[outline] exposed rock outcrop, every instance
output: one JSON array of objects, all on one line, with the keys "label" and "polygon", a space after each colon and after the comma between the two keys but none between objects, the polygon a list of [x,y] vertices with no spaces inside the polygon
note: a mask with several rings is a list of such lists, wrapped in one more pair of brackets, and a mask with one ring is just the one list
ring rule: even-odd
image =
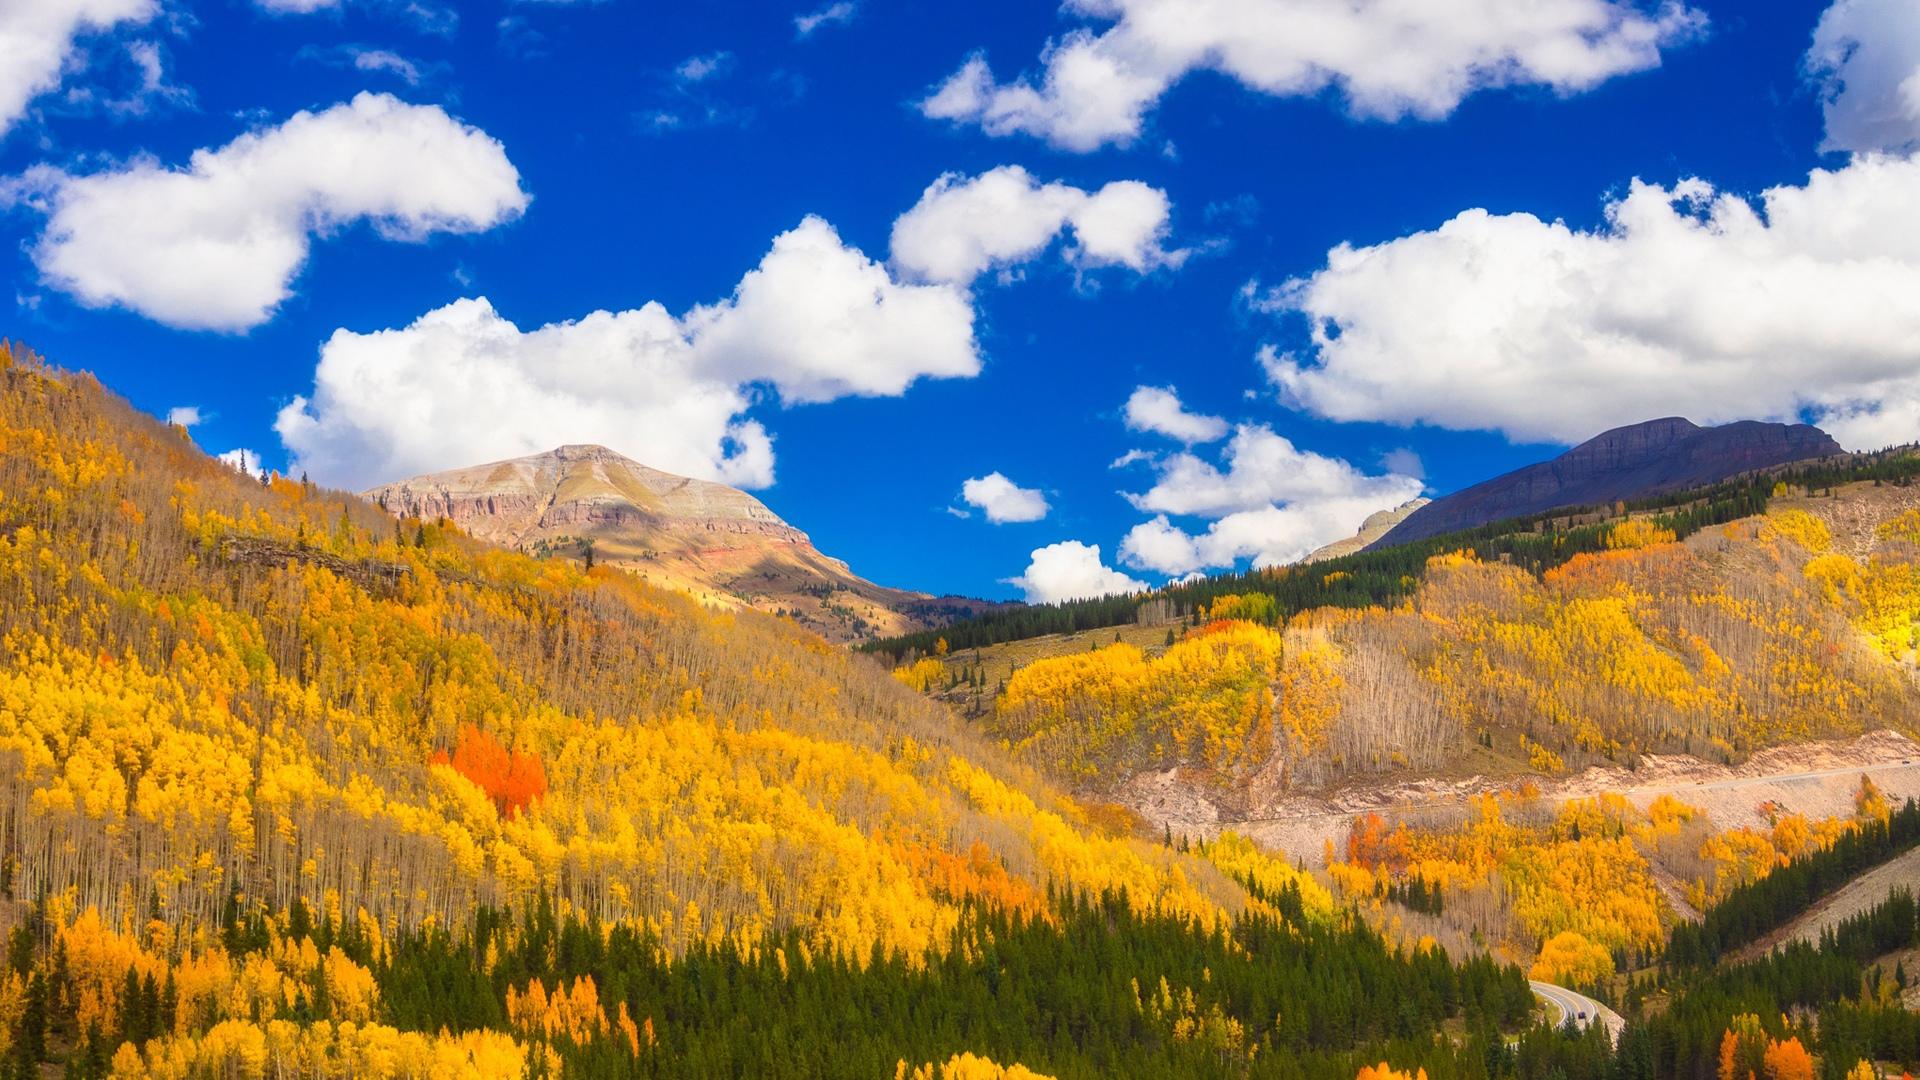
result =
[{"label": "exposed rock outcrop", "polygon": [[1329,544],[1316,550],[1301,560],[1302,564],[1310,564],[1358,552],[1379,540],[1432,500],[1417,497],[1392,509],[1379,511],[1367,517],[1355,535]]}]

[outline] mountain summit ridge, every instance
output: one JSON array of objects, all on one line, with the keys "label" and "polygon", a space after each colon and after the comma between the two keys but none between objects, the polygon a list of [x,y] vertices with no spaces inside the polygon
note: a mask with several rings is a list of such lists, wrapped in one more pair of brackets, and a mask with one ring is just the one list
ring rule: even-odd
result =
[{"label": "mountain summit ridge", "polygon": [[413,477],[369,490],[365,496],[426,518],[447,517],[480,538],[516,545],[526,540],[531,529],[615,521],[638,515],[757,532],[792,543],[811,543],[806,533],[790,525],[752,495],[720,483],[681,476],[648,466],[599,444],[567,444],[545,452]]},{"label": "mountain summit ridge", "polygon": [[566,444],[545,452],[418,476],[376,487],[362,493],[398,516],[450,520],[479,539],[531,551],[584,554],[590,544],[596,561],[622,566],[720,607],[748,607],[785,614],[834,641],[855,641],[874,634],[927,628],[987,604],[882,587],[857,576],[845,562],[818,551],[809,537],[750,494],[718,482],[685,477],[648,466],[600,444]]},{"label": "mountain summit ridge", "polygon": [[1747,472],[1846,452],[1829,434],[1812,425],[1741,421],[1705,428],[1677,415],[1610,429],[1552,459],[1503,474],[1438,499],[1416,511],[1371,546],[1377,548],[1416,541],[1493,522],[1568,507],[1606,504],[1711,484]]}]

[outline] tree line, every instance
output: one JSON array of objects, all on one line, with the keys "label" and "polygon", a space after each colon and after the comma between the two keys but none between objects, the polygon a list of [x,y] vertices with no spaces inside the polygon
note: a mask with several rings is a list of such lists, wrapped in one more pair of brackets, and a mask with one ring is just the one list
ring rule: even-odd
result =
[{"label": "tree line", "polygon": [[[676,956],[643,925],[608,924],[555,903],[548,893],[519,908],[479,907],[459,926],[423,926],[386,940],[299,904],[274,918],[237,902],[228,905],[217,939],[225,961],[251,971],[301,953],[335,958],[332,968],[370,973],[369,986],[353,1006],[323,965],[233,1018],[197,1004],[194,992],[129,967],[115,1014],[104,1026],[70,1005],[95,993],[74,935],[49,933],[43,904],[14,937],[4,981],[32,989],[3,1032],[8,1075],[34,1075],[49,1059],[80,1080],[188,1059],[245,1076],[243,1033],[347,1022],[450,1042],[469,1032],[502,1032],[523,1046],[533,1075],[593,1077],[833,1077],[893,1075],[900,1062],[937,1061],[972,1052],[1062,1079],[1119,1075],[1346,1080],[1367,1064],[1387,1060],[1440,1080],[1600,1075],[1578,1067],[1605,1056],[1590,1034],[1533,1027],[1534,1000],[1519,969],[1479,956],[1458,963],[1440,949],[1401,950],[1353,918],[1326,925],[1304,918],[1298,889],[1247,883],[1272,910],[1244,914],[1228,929],[1137,909],[1123,893],[1052,892],[1037,916],[971,904],[943,950],[923,955],[819,953],[796,931],[700,944]],[[1460,1041],[1433,1038],[1444,1024],[1466,1032]]]}]

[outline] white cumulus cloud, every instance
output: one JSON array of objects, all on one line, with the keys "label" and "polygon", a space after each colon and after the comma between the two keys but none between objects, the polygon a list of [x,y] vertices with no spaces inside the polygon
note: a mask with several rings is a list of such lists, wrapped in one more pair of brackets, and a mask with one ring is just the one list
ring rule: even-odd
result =
[{"label": "white cumulus cloud", "polygon": [[192,427],[200,424],[203,420],[202,410],[196,406],[178,406],[170,409],[166,417],[167,423],[183,427]]},{"label": "white cumulus cloud", "polygon": [[767,435],[757,424],[739,419],[751,402],[743,388],[702,371],[682,324],[657,303],[619,313],[602,312],[524,332],[498,314],[485,299],[462,300],[424,315],[407,327],[365,334],[338,329],[323,347],[311,397],[297,397],[281,411],[275,427],[300,468],[328,484],[357,489],[432,471],[540,452],[567,443],[603,443],[666,471],[758,487],[771,481],[772,453]]},{"label": "white cumulus cloud", "polygon": [[[1369,475],[1345,461],[1302,449],[1264,425],[1241,425],[1223,452],[1224,469],[1187,451],[1156,461],[1157,481],[1149,491],[1127,496],[1137,508],[1157,515],[1130,530],[1120,548],[1121,559],[1129,566],[1179,577],[1203,569],[1229,567],[1246,558],[1259,567],[1289,563],[1330,542],[1353,534],[1368,515],[1417,498],[1424,485],[1414,477],[1395,474]],[[1210,521],[1204,531],[1194,533],[1174,524],[1169,516],[1192,516]]]},{"label": "white cumulus cloud", "polygon": [[1078,28],[1045,46],[1039,75],[999,83],[983,55],[973,56],[920,104],[928,117],[978,125],[991,135],[1027,134],[1078,152],[1139,137],[1146,114],[1171,86],[1195,70],[1217,71],[1264,95],[1304,98],[1334,89],[1357,116],[1382,119],[1445,117],[1475,91],[1508,86],[1541,86],[1565,95],[1587,90],[1612,77],[1656,67],[1663,49],[1698,35],[1707,24],[1704,14],[1673,0],[1232,0],[1066,0],[1063,12],[1112,25]]},{"label": "white cumulus cloud", "polygon": [[142,158],[110,171],[78,176],[42,166],[31,170],[17,185],[49,218],[31,252],[44,281],[91,307],[123,306],[175,327],[239,332],[266,322],[287,296],[313,241],[362,220],[390,240],[419,241],[434,233],[470,233],[487,229],[520,215],[529,200],[500,142],[432,106],[410,105],[388,95],[364,93],[321,112],[299,112],[277,127],[251,132],[218,149],[197,151],[183,169]]},{"label": "white cumulus cloud", "polygon": [[1370,247],[1333,249],[1324,268],[1265,295],[1270,307],[1305,316],[1313,339],[1304,356],[1269,350],[1262,359],[1285,400],[1328,418],[1497,430],[1519,440],[1571,443],[1616,426],[1679,413],[1706,424],[1745,418],[1793,419],[1806,412],[1849,447],[1877,447],[1920,435],[1920,160],[1865,154],[1840,169],[1814,171],[1804,185],[1769,188],[1755,202],[1690,179],[1669,188],[1637,182],[1607,208],[1607,223],[1591,232],[1527,215],[1468,210],[1437,228]]},{"label": "white cumulus cloud", "polygon": [[1263,424],[1240,425],[1223,451],[1224,469],[1187,452],[1172,454],[1157,463],[1157,482],[1145,493],[1127,496],[1142,511],[1215,518],[1238,512],[1259,509],[1275,503],[1297,503],[1360,497],[1391,506],[1417,495],[1420,484],[1412,478],[1392,475],[1370,476],[1346,461],[1302,449]]},{"label": "white cumulus cloud", "polygon": [[566,443],[601,442],[659,469],[749,487],[765,487],[774,479],[771,438],[760,423],[745,416],[763,385],[789,404],[900,394],[919,377],[969,377],[979,370],[970,302],[950,286],[895,283],[882,267],[845,245],[828,223],[811,217],[776,239],[759,266],[745,275],[730,297],[677,317],[657,302],[522,331],[482,299],[461,300],[425,315],[407,327],[370,333],[338,330],[322,348],[312,396],[293,399],[275,425],[298,467],[328,484],[357,489],[426,472],[538,452]]},{"label": "white cumulus cloud", "polygon": [[1025,169],[1017,165],[1000,167],[970,178],[957,174],[945,174],[926,189],[917,204],[894,221],[891,243],[894,264],[921,279],[967,285],[987,270],[1026,262],[1049,248],[1064,232],[1073,234],[1064,254],[1068,262],[1083,269],[1119,265],[1140,273],[1181,264],[1188,253],[1166,248],[1171,207],[1165,192],[1134,180],[1114,181],[1093,192],[1062,183],[1041,183]]},{"label": "white cumulus cloud", "polygon": [[1826,126],[1825,150],[1906,152],[1920,148],[1920,6],[1909,0],[1839,0],[1822,15],[1806,60],[1808,73],[1822,91]]},{"label": "white cumulus cloud", "polygon": [[0,134],[4,134],[24,115],[31,100],[59,85],[63,72],[75,55],[76,39],[84,35],[103,32],[122,25],[138,25],[149,21],[160,9],[156,0],[8,0],[0,5]]},{"label": "white cumulus cloud", "polygon": [[1075,541],[1065,541],[1033,550],[1026,573],[1007,582],[1022,589],[1028,603],[1052,603],[1135,592],[1147,588],[1144,583],[1105,565],[1102,560],[1100,547]]},{"label": "white cumulus cloud", "polygon": [[787,403],[823,402],[846,396],[896,396],[918,378],[972,377],[981,366],[972,331],[973,306],[958,290],[946,286],[897,283],[884,267],[844,244],[830,224],[810,216],[800,226],[778,237],[759,267],[744,276],[730,299],[694,310],[685,318],[706,370],[729,380],[773,383]]},{"label": "white cumulus cloud", "polygon": [[1417,496],[1421,488],[1416,481],[1391,497],[1356,495],[1237,512],[1213,521],[1199,532],[1188,532],[1161,515],[1135,526],[1123,539],[1120,549],[1124,563],[1178,578],[1201,570],[1230,568],[1247,559],[1256,567],[1287,565],[1330,543],[1354,535],[1368,516],[1397,506]]},{"label": "white cumulus cloud", "polygon": [[964,480],[962,487],[962,498],[964,502],[981,510],[989,521],[996,524],[1032,522],[1044,519],[1051,508],[1041,490],[1020,487],[997,470],[986,476]]},{"label": "white cumulus cloud", "polygon": [[1131,430],[1159,434],[1187,444],[1198,444],[1216,441],[1224,437],[1229,429],[1226,421],[1218,417],[1192,413],[1186,410],[1173,388],[1140,386],[1135,389],[1126,403],[1124,413],[1125,425]]}]

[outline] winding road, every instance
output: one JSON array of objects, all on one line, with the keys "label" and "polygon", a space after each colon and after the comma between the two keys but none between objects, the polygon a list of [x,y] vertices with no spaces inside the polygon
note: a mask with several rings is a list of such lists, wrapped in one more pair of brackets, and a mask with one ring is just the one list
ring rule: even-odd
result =
[{"label": "winding road", "polygon": [[1529,980],[1534,994],[1559,1011],[1562,1024],[1570,1017],[1581,1027],[1589,1027],[1596,1019],[1605,1025],[1611,1041],[1617,1044],[1624,1026],[1624,1019],[1612,1009],[1595,1000],[1563,987],[1536,980]]}]

